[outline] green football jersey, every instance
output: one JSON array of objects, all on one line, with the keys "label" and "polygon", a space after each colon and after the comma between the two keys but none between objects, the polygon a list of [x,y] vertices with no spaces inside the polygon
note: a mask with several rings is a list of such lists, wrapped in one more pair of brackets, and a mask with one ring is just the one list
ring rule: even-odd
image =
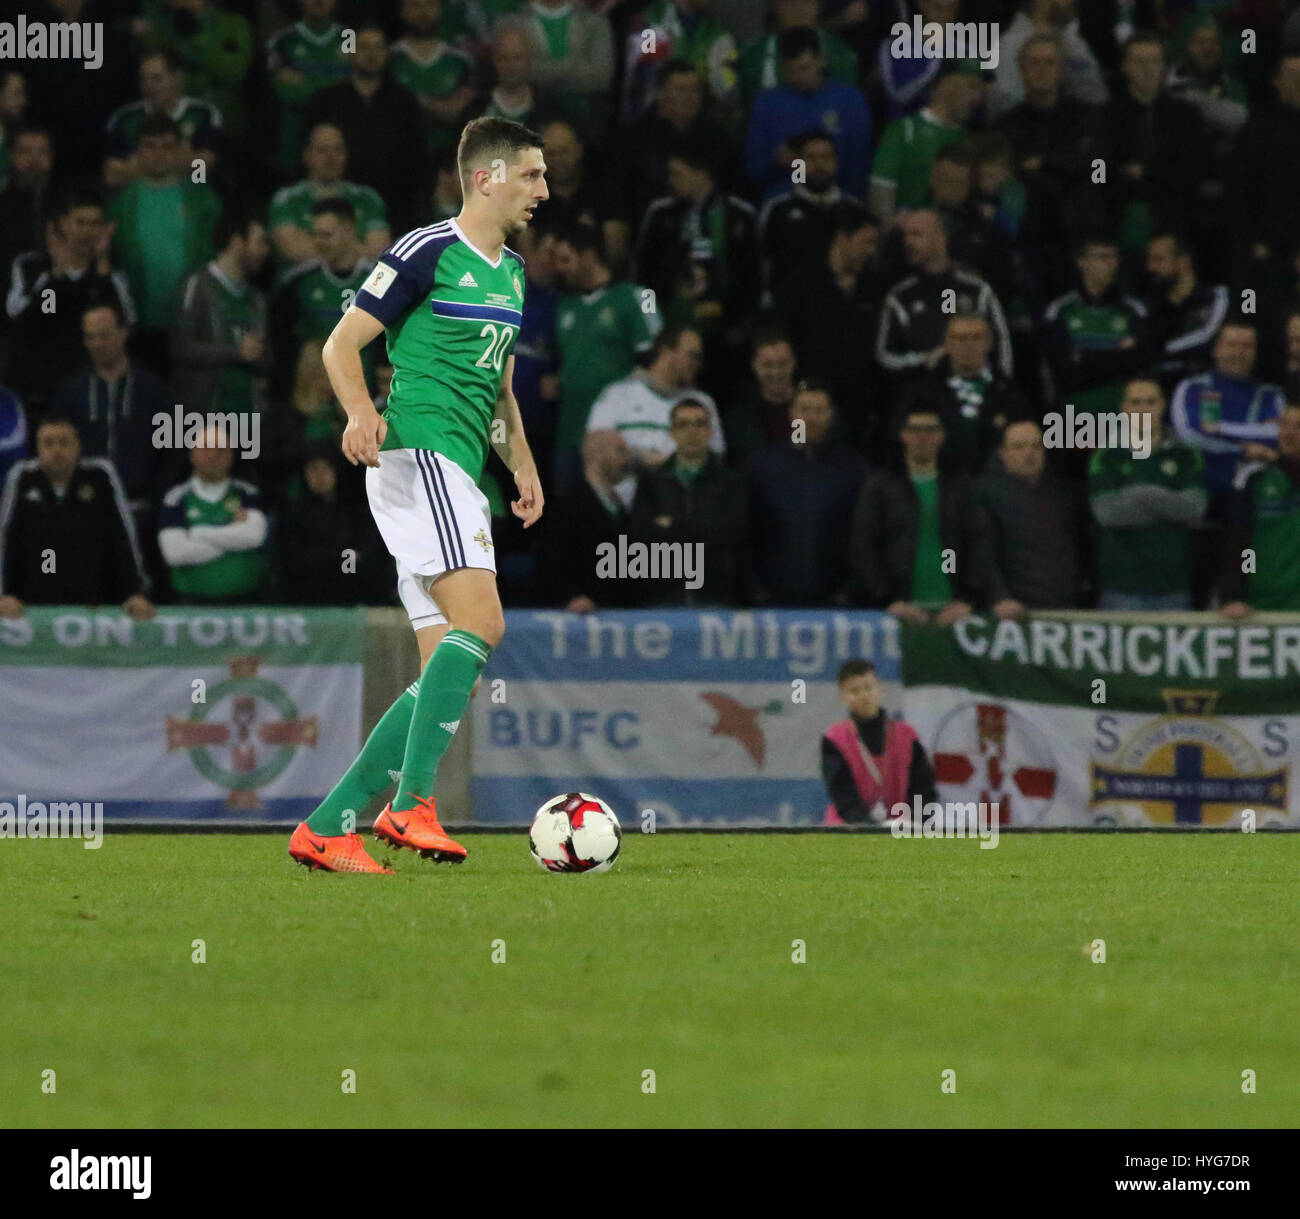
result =
[{"label": "green football jersey", "polygon": [[1270,465],[1254,473],[1246,481],[1246,491],[1253,504],[1253,526],[1250,543],[1256,554],[1256,572],[1249,577],[1247,601],[1257,610],[1292,610],[1300,608],[1300,491],[1281,469]]},{"label": "green football jersey", "polygon": [[[173,567],[170,573],[174,591],[182,596],[226,600],[258,594],[269,570],[266,557],[261,547],[244,550],[229,550],[209,562]],[[225,492],[218,500],[198,493],[197,479],[192,478],[168,490],[165,496],[159,518],[160,529],[172,528],[191,529],[202,526],[223,526],[235,523],[237,511],[261,511],[260,495],[252,485],[238,478],[228,478]]]},{"label": "green football jersey", "polygon": [[1146,458],[1138,458],[1128,449],[1097,449],[1089,462],[1088,486],[1094,514],[1098,517],[1097,562],[1100,587],[1105,592],[1146,595],[1184,592],[1189,588],[1192,569],[1192,541],[1189,526],[1181,520],[1163,519],[1142,525],[1101,525],[1109,502],[1122,507],[1128,502],[1145,517],[1151,515],[1146,488],[1197,496],[1203,505],[1204,461],[1200,451],[1166,437]]},{"label": "green football jersey", "polygon": [[385,206],[380,196],[370,187],[347,181],[340,181],[326,188],[305,179],[279,190],[273,195],[268,212],[268,229],[272,231],[283,225],[291,225],[307,233],[311,232],[312,208],[319,200],[336,197],[346,200],[353,208],[357,217],[357,237],[363,240],[370,232],[387,228],[388,223]]},{"label": "green football jersey", "polygon": [[[191,97],[183,97],[169,115],[179,126],[182,139],[193,148],[213,148],[222,122],[220,112],[209,102]],[[113,157],[127,158],[138,150],[140,127],[151,112],[143,101],[136,101],[118,108],[110,117],[107,124],[108,154]]]},{"label": "green football jersey", "polygon": [[556,308],[556,336],[561,362],[559,377],[560,405],[556,439],[557,446],[577,446],[581,443],[593,403],[603,388],[633,372],[638,354],[648,351],[663,323],[646,290],[628,281],[616,281],[585,295],[562,294]]},{"label": "green football jersey", "polygon": [[521,325],[525,288],[524,259],[505,246],[493,262],[467,240],[455,218],[406,233],[387,250],[355,299],[356,305],[385,324],[388,356],[395,372],[384,418],[388,426],[382,449],[415,448],[435,451],[457,463],[476,483],[482,474],[503,373]]}]

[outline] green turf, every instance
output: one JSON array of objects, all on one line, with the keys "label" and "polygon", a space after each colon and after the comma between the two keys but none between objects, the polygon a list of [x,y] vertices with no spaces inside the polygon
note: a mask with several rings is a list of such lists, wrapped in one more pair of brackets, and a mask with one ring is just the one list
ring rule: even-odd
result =
[{"label": "green turf", "polygon": [[[471,860],[456,870],[401,853],[396,878],[311,876],[288,861],[285,836],[109,836],[97,852],[73,842],[6,841],[0,848],[4,1049],[0,1054],[0,1126],[684,1126],[1291,1126],[1300,1100],[1297,1012],[1300,837],[1285,835],[1004,836],[995,851],[960,841],[897,841],[887,836],[627,835],[622,858],[607,876],[551,876],[535,868],[522,835],[466,835]],[[1108,962],[1094,965],[1086,945],[1104,938]],[[57,1093],[41,1094],[43,1069],[57,1071]],[[1241,1093],[1244,1069],[1257,1072],[1257,1095]],[[791,963],[793,940],[806,942],[807,964]],[[206,941],[206,964],[191,963],[194,939]],[[956,1094],[940,1092],[945,1069],[956,1071]],[[341,1091],[343,1070],[356,1071],[356,1094]],[[507,962],[492,963],[493,940],[505,940]],[[656,1093],[642,1092],[644,1070],[656,1072]]]}]

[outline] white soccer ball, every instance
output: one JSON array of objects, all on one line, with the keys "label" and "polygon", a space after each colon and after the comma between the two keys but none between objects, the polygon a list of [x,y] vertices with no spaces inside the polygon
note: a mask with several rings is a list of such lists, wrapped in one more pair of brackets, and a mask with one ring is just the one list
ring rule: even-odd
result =
[{"label": "white soccer ball", "polygon": [[530,851],[540,867],[555,873],[604,872],[613,866],[621,846],[621,828],[613,811],[605,802],[588,794],[575,792],[557,796],[549,800],[536,811],[530,830]]}]

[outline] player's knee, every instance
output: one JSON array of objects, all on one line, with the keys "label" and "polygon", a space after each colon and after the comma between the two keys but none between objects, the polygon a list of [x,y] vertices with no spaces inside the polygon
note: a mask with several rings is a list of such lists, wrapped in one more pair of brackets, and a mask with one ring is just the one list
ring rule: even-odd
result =
[{"label": "player's knee", "polygon": [[484,641],[491,648],[497,647],[505,633],[505,622],[503,612],[497,611],[476,614],[471,620],[452,624],[457,627],[468,631]]}]

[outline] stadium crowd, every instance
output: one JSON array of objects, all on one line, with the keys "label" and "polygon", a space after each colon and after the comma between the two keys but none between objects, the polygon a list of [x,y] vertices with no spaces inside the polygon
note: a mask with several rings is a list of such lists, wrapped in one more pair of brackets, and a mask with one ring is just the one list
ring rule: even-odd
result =
[{"label": "stadium crowd", "polygon": [[[342,417],[320,363],[323,340],[392,238],[460,211],[455,142],[478,114],[518,119],[542,134],[551,196],[517,244],[527,266],[526,310],[515,348],[514,388],[547,491],[546,517],[525,535],[508,511],[509,475],[492,459],[484,475],[505,605],[869,606],[916,618],[1082,607],[1300,610],[1300,4],[1245,0],[619,0],[26,0],[27,20],[103,22],[104,62],[0,60],[0,266],[7,277],[0,345],[0,616],[33,604],[116,604],[145,617],[156,603],[393,604],[394,571],[366,509],[362,471],[339,458]],[[704,543],[704,582],[600,578],[595,548],[616,539]],[[999,64],[892,54],[891,26],[917,12],[926,22],[998,22]],[[1073,442],[1070,421],[1108,413],[1150,433],[1150,454]],[[365,355],[377,406],[392,378],[380,340]],[[238,445],[188,420],[211,413],[240,418]]]}]

